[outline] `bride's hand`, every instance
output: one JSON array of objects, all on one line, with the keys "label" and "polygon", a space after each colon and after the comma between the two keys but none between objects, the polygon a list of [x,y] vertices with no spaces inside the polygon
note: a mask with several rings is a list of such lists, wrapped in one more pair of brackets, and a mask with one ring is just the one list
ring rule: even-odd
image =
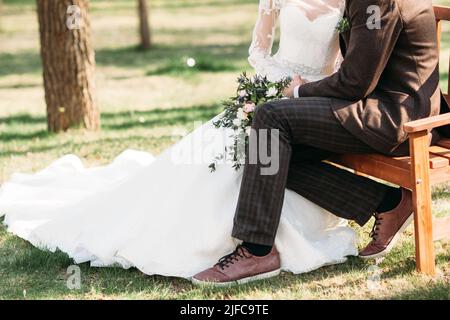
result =
[{"label": "bride's hand", "polygon": [[300,77],[302,76],[296,75],[295,75],[292,80],[290,84],[283,92],[283,94],[285,97],[292,98],[294,97],[294,89],[298,86],[305,85],[307,82],[308,81]]}]

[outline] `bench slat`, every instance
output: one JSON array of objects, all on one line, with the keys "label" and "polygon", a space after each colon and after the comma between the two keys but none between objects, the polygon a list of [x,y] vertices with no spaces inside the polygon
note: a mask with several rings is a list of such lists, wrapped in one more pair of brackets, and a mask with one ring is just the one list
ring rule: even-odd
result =
[{"label": "bench slat", "polygon": [[449,166],[449,159],[441,156],[432,152],[429,153],[430,161],[429,159],[430,165],[430,169],[442,168],[445,167]]},{"label": "bench slat", "polygon": [[[350,154],[338,156],[330,160],[330,162],[355,170],[359,173],[365,174],[377,178],[396,184],[409,189],[413,188],[411,181],[411,162],[410,157],[389,157],[379,154],[366,154],[362,155]],[[438,147],[431,147],[435,152],[440,154],[430,153],[430,183],[433,185],[450,180],[450,150]]]},{"label": "bench slat", "polygon": [[410,170],[411,166],[411,162],[409,157],[389,157],[379,154],[369,154],[367,155],[362,155],[362,157],[366,157],[369,158],[374,159],[379,162],[384,162],[393,166],[401,168],[408,170]]},{"label": "bench slat", "polygon": [[450,150],[446,148],[444,148],[440,146],[433,146],[429,148],[430,153],[434,154],[434,155],[448,159],[450,159]]},{"label": "bench slat", "polygon": [[[360,161],[365,161],[370,159],[379,162],[383,162],[395,167],[401,168],[407,170],[411,170],[411,161],[410,157],[390,157],[379,154],[366,154],[364,155],[345,155],[346,158],[356,157]],[[450,165],[449,156],[450,158],[450,150],[442,148],[443,149],[436,149],[435,148],[436,152],[430,152],[430,169],[434,169],[446,167]],[[449,157],[443,155],[448,155],[442,151],[447,150]],[[438,151],[442,152],[442,155],[438,154]]]},{"label": "bench slat", "polygon": [[393,183],[409,189],[412,189],[411,180],[411,174],[410,169],[404,168],[405,164],[401,161],[396,161],[402,165],[400,166],[394,164],[395,162],[390,163],[382,160],[376,155],[341,155],[330,160],[333,163],[355,170],[359,173],[361,173]]}]

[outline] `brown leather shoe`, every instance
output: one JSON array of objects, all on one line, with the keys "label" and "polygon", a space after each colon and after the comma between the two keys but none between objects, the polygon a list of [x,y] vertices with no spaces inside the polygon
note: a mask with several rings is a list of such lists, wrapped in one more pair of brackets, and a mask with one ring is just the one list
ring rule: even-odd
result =
[{"label": "brown leather shoe", "polygon": [[268,255],[261,257],[252,255],[247,249],[240,245],[239,245],[234,252],[220,259],[218,263],[211,268],[204,271],[194,276],[191,280],[193,284],[221,286],[246,283],[257,280],[270,278],[276,276],[280,273],[280,261],[279,254],[275,247],[274,247]]},{"label": "brown leather shoe", "polygon": [[374,215],[376,220],[371,233],[372,241],[359,254],[360,257],[365,259],[382,257],[389,252],[395,245],[403,231],[406,229],[413,219],[413,214],[412,195],[411,191],[402,188],[402,199],[399,205],[393,210],[383,213],[377,213]]}]

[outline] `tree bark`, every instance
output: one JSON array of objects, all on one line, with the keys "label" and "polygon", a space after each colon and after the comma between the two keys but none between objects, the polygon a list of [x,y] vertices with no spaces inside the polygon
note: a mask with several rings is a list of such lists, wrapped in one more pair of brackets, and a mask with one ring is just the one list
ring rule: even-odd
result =
[{"label": "tree bark", "polygon": [[[100,114],[94,98],[95,88],[95,54],[92,46],[90,22],[88,14],[89,0],[37,0],[37,8],[39,23],[45,94],[47,109],[47,119],[49,131],[56,132],[64,131],[70,128],[85,128],[91,130],[97,130],[100,126]],[[78,7],[71,7],[72,11],[68,11],[69,6],[74,5]]]},{"label": "tree bark", "polygon": [[0,32],[2,32],[2,23],[3,7],[3,0],[0,0]]},{"label": "tree bark", "polygon": [[140,47],[143,49],[147,50],[151,48],[151,36],[148,15],[148,9],[147,0],[138,0],[138,4],[139,24],[140,36],[141,42]]}]

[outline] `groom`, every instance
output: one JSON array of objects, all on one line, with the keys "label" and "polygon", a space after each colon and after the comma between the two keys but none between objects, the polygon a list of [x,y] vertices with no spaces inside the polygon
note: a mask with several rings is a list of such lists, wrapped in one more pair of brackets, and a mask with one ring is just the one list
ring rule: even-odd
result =
[{"label": "groom", "polygon": [[[358,254],[363,258],[372,258],[382,256],[390,250],[394,243],[393,239],[404,230],[412,219],[413,213],[411,192],[404,189],[391,187],[354,174],[322,161],[335,154],[362,153],[381,153],[389,155],[408,155],[406,135],[402,128],[406,122],[439,114],[440,104],[437,39],[434,15],[431,0],[346,0],[345,16],[351,27],[341,32],[340,41],[344,60],[339,70],[331,76],[320,81],[307,83],[297,76],[285,93],[289,97],[293,98],[266,104],[258,108],[253,119],[252,132],[258,139],[261,131],[279,130],[279,171],[272,175],[263,175],[260,170],[268,165],[258,162],[246,164],[234,221],[233,236],[244,241],[234,252],[220,260],[215,266],[196,275],[192,280],[196,283],[212,283],[216,284],[241,283],[277,275],[280,269],[280,259],[274,243],[282,209],[285,188],[289,188],[340,217],[355,221],[362,226],[374,215],[375,219],[371,242]],[[379,13],[374,21],[372,12]]]}]

